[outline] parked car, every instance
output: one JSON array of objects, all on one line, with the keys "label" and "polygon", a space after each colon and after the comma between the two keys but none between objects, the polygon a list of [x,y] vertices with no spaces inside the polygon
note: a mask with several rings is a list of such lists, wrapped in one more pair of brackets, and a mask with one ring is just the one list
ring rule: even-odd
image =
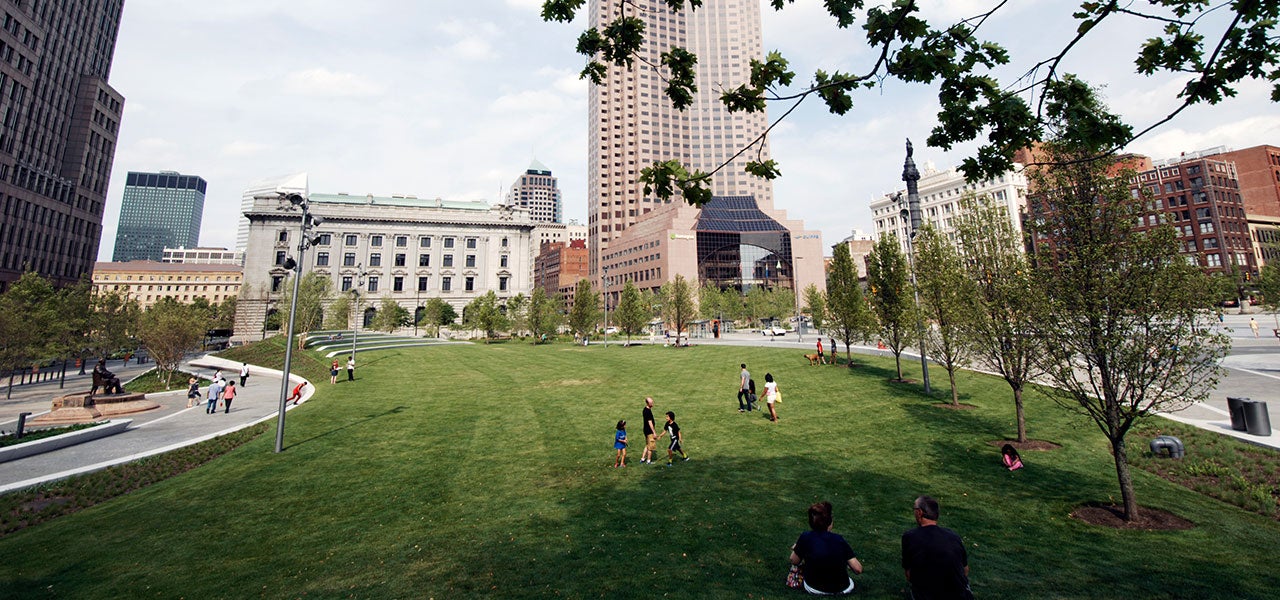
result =
[{"label": "parked car", "polygon": [[769,326],[761,329],[761,334],[765,336],[781,336],[786,334],[787,330],[783,328],[775,326]]},{"label": "parked car", "polygon": [[604,333],[610,335],[614,335],[619,333],[619,328],[611,326],[604,330]]}]

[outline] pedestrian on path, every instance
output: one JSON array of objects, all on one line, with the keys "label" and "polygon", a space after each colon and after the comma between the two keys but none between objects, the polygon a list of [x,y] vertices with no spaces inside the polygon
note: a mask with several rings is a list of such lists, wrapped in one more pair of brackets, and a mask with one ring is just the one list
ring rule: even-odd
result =
[{"label": "pedestrian on path", "polygon": [[1250,317],[1249,326],[1253,333],[1255,338],[1259,338],[1259,325],[1253,317]]},{"label": "pedestrian on path", "polygon": [[193,377],[189,379],[188,401],[187,408],[191,408],[197,404],[202,396],[199,387],[199,381]]},{"label": "pedestrian on path", "polygon": [[208,388],[208,401],[206,407],[206,414],[215,414],[217,405],[223,390],[223,380],[215,378]]},{"label": "pedestrian on path", "polygon": [[354,381],[354,372],[355,366],[354,355],[347,360],[346,366],[348,381]]},{"label": "pedestrian on path", "polygon": [[247,380],[250,375],[250,371],[248,363],[242,363],[242,366],[240,370],[240,381],[239,385],[243,387],[247,385]]},{"label": "pedestrian on path", "polygon": [[236,386],[234,381],[229,381],[223,391],[223,403],[225,408],[224,415],[229,413],[231,404],[236,395],[237,391]]}]

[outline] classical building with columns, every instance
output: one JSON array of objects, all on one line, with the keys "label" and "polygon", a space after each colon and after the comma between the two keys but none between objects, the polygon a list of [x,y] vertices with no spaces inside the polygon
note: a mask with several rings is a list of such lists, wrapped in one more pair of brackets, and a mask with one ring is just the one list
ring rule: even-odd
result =
[{"label": "classical building with columns", "polygon": [[[312,234],[314,243],[301,260],[303,272],[315,272],[331,279],[335,295],[355,290],[361,298],[366,324],[383,299],[391,298],[414,314],[431,298],[442,298],[461,314],[466,304],[492,290],[503,300],[532,291],[533,233],[535,224],[525,208],[474,201],[452,201],[402,196],[310,194],[310,212],[323,220]],[[238,341],[263,338],[267,317],[288,293],[283,284],[290,273],[283,265],[288,257],[297,259],[301,220],[299,211],[281,210],[282,201],[264,193],[246,204],[244,215],[248,222],[243,286],[238,303],[235,336]]]}]

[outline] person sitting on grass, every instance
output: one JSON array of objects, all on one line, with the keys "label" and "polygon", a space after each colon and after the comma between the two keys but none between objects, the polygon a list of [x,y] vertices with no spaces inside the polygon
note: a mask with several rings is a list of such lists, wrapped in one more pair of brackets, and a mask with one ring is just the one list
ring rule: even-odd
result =
[{"label": "person sitting on grass", "polygon": [[1006,443],[1002,449],[1002,461],[1005,467],[1011,471],[1019,469],[1023,467],[1023,464],[1017,451],[1012,445]]},{"label": "person sitting on grass", "polygon": [[792,547],[790,563],[800,567],[803,575],[803,588],[812,595],[834,595],[851,593],[856,586],[846,570],[851,570],[856,574],[862,573],[863,567],[851,547],[843,537],[831,531],[833,526],[832,505],[828,500],[811,505],[808,510],[808,519],[811,531],[803,532]]},{"label": "person sitting on grass", "polygon": [[619,420],[616,426],[615,439],[614,447],[616,451],[615,463],[614,468],[625,467],[626,449],[628,444],[626,430],[626,420]]}]

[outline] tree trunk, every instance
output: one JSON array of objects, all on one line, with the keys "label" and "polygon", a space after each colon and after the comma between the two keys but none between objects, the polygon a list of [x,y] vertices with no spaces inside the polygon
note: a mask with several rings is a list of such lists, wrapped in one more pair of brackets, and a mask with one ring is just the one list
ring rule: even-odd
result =
[{"label": "tree trunk", "polygon": [[1022,396],[1023,391],[1021,386],[1014,386],[1013,389],[1016,413],[1017,427],[1017,442],[1027,442],[1026,430],[1024,406]]},{"label": "tree trunk", "polygon": [[904,378],[902,378],[901,364],[900,353],[895,353],[895,359],[897,376],[897,380],[900,381]]},{"label": "tree trunk", "polygon": [[956,386],[954,369],[948,369],[949,379],[953,406],[958,406],[958,391]]},{"label": "tree trunk", "polygon": [[1127,456],[1124,437],[1112,440],[1113,454],[1124,507],[1124,520],[1133,521],[1138,518],[1138,506],[1136,502],[1132,479],[1127,462]]}]

